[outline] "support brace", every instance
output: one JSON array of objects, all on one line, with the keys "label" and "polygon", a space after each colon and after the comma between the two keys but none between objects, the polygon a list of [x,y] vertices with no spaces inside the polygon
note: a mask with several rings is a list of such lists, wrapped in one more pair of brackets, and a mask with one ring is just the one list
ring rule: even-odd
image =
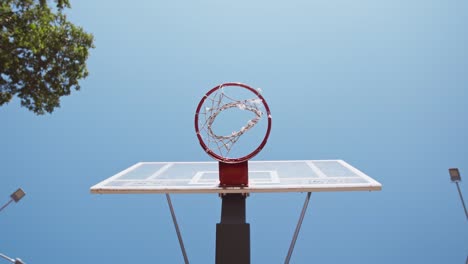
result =
[{"label": "support brace", "polygon": [[182,238],[175,214],[170,197],[170,196],[167,192],[166,195],[167,200],[170,210],[173,221],[176,231],[177,236],[179,241],[180,246],[184,260],[184,262],[185,264],[189,264],[189,261],[187,256]]},{"label": "support brace", "polygon": [[306,212],[309,201],[311,196],[311,192],[308,192],[305,200],[301,214],[293,236],[287,256],[284,263],[287,264],[289,264],[294,248],[303,220]]}]

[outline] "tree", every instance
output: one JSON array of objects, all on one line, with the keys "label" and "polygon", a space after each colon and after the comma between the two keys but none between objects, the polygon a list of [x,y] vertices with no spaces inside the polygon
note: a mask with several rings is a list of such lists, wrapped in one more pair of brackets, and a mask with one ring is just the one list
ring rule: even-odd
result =
[{"label": "tree", "polygon": [[88,73],[86,62],[90,49],[94,48],[92,35],[87,33],[80,27],[76,26],[67,20],[66,16],[63,12],[64,8],[70,8],[69,0],[55,0],[56,8],[50,8],[45,0],[0,0],[0,106],[6,104],[16,96],[21,99],[21,105],[39,115],[53,112],[56,107],[60,107],[60,97],[70,95],[72,89],[80,90],[79,80],[87,77]]}]

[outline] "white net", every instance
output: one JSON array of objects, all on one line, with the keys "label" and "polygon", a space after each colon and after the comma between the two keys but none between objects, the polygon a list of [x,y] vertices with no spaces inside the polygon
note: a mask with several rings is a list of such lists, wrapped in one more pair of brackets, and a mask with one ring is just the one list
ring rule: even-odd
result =
[{"label": "white net", "polygon": [[[266,129],[266,125],[261,125],[265,110],[263,100],[251,91],[238,87],[221,87],[206,97],[198,115],[199,132],[204,142],[211,151],[224,158],[237,158],[248,153],[249,147],[244,148],[244,153],[236,146],[240,138],[248,133],[254,134],[255,127],[263,127],[264,129],[259,128],[255,133],[256,135],[250,135],[252,140],[246,139],[245,143],[251,145],[249,142],[258,141],[255,143],[260,144],[265,134],[259,132]],[[235,130],[227,130],[227,127],[232,128],[234,126]],[[224,113],[222,118],[218,118],[221,113]],[[232,151],[237,147],[238,151]],[[230,112],[230,114],[225,113]]]}]

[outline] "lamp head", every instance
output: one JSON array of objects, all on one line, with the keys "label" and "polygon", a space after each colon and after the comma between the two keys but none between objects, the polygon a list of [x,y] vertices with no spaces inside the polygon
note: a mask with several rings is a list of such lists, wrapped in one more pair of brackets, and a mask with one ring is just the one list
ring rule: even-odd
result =
[{"label": "lamp head", "polygon": [[16,202],[17,202],[22,199],[25,195],[25,192],[20,188],[14,192],[10,197]]},{"label": "lamp head", "polygon": [[449,173],[450,175],[451,181],[456,182],[462,181],[461,180],[460,174],[458,168],[451,168],[449,169]]}]

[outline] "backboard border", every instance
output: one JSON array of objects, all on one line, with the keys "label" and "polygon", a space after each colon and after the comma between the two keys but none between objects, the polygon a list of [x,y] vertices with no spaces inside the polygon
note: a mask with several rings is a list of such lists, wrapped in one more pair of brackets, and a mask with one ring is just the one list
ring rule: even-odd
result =
[{"label": "backboard border", "polygon": [[329,162],[334,161],[339,163],[343,166],[355,173],[360,177],[368,181],[368,183],[342,184],[327,184],[326,186],[316,187],[271,186],[239,187],[226,187],[222,188],[217,186],[208,187],[204,186],[202,190],[189,187],[175,187],[167,186],[156,189],[154,186],[148,187],[142,186],[130,188],[125,186],[119,187],[104,187],[102,186],[137,168],[144,164],[171,164],[172,167],[175,164],[191,164],[216,163],[216,161],[184,162],[183,161],[171,162],[139,162],[120,172],[115,175],[104,180],[96,184],[89,189],[92,194],[167,194],[207,194],[211,193],[215,194],[236,193],[273,193],[296,192],[326,192],[349,191],[381,191],[382,185],[378,182],[364,173],[343,160],[339,159],[332,160],[329,159],[325,160],[285,160],[263,161],[258,160],[254,161],[249,161],[249,163],[261,163],[265,162],[274,163],[288,163],[295,162],[308,164],[308,162]]}]

